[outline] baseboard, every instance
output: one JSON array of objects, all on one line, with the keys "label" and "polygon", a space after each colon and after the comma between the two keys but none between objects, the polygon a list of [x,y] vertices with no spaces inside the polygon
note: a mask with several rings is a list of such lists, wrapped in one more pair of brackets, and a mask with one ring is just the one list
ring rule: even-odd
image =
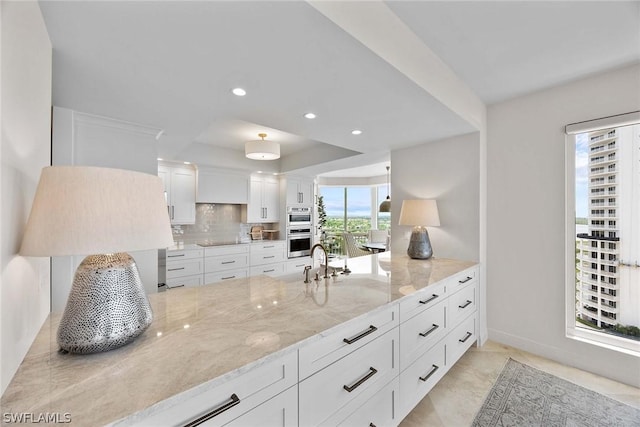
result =
[{"label": "baseboard", "polygon": [[611,350],[604,350],[588,344],[581,344],[576,347],[577,351],[560,348],[497,330],[489,328],[489,339],[495,342],[506,345],[552,360],[556,362],[592,373],[622,383],[638,388],[638,377],[634,375],[629,375],[630,369],[637,369],[638,364],[637,360],[633,360],[632,356],[626,357],[622,354]]}]

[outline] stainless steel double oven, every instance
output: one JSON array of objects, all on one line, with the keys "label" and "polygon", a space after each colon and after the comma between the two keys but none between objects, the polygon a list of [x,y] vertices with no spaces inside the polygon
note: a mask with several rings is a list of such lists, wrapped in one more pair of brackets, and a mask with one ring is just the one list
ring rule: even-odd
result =
[{"label": "stainless steel double oven", "polygon": [[287,254],[288,258],[292,258],[309,256],[313,238],[312,233],[313,213],[313,209],[309,207],[287,207],[287,214],[286,235],[287,243]]}]

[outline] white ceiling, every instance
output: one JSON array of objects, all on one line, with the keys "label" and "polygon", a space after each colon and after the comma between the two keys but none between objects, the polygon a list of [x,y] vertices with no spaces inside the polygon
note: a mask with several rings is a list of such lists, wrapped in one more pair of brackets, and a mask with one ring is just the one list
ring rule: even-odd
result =
[{"label": "white ceiling", "polygon": [[[313,151],[323,164],[309,167],[310,173],[320,173],[373,164],[372,176],[380,175],[380,163],[388,162],[389,151],[474,131],[472,126],[367,47],[305,2],[233,2],[227,1],[173,2],[169,1],[127,2],[40,1],[41,7],[54,49],[53,105],[163,128],[165,132],[159,143],[161,157],[180,159],[195,143],[243,153],[244,142],[265,131],[270,139],[281,143],[283,159]],[[392,1],[385,4],[486,103],[490,104],[620,66],[640,62],[640,2],[436,2]],[[246,97],[235,97],[229,90],[239,86],[248,90]],[[319,117],[310,121],[302,115],[311,110]],[[364,130],[360,136],[350,134],[355,127]]]}]

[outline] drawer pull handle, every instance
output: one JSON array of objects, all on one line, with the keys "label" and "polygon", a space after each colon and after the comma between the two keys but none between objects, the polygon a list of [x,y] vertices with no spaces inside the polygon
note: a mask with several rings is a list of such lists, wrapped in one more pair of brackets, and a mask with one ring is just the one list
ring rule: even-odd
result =
[{"label": "drawer pull handle", "polygon": [[175,271],[184,270],[185,268],[186,267],[182,267],[178,268],[168,269],[168,271]]},{"label": "drawer pull handle", "polygon": [[263,259],[266,259],[275,258],[275,255],[270,255],[272,256],[264,256]]},{"label": "drawer pull handle", "polygon": [[217,416],[236,405],[241,401],[235,393],[230,396],[229,401],[216,408],[200,417],[183,426],[186,427],[194,427],[199,425],[203,423],[208,420]]},{"label": "drawer pull handle", "polygon": [[263,273],[273,272],[276,270],[274,269],[270,269],[268,270],[264,270]]},{"label": "drawer pull handle", "polygon": [[220,264],[226,265],[224,264],[232,264],[236,262],[235,260],[233,261],[224,261]]},{"label": "drawer pull handle", "polygon": [[425,300],[420,300],[419,303],[422,304],[426,304],[434,300],[439,297],[439,295],[433,294],[431,294],[433,295]]},{"label": "drawer pull handle", "polygon": [[459,305],[459,308],[463,309],[470,305],[473,302],[469,300],[467,300],[463,305]]},{"label": "drawer pull handle", "polygon": [[459,339],[459,342],[463,343],[467,341],[473,334],[471,332],[467,332],[464,338],[463,339]]},{"label": "drawer pull handle", "polygon": [[263,249],[273,248],[276,246],[272,245],[266,245],[268,246],[263,246]]},{"label": "drawer pull handle", "polygon": [[440,327],[436,324],[433,324],[431,328],[425,332],[419,333],[420,336],[425,337],[432,333],[433,332]]},{"label": "drawer pull handle", "polygon": [[343,341],[344,342],[348,344],[351,344],[368,335],[376,331],[378,328],[372,325],[370,325],[368,329],[354,337],[350,338],[344,338]]},{"label": "drawer pull handle", "polygon": [[223,277],[220,279],[223,280],[232,279],[236,277],[234,274],[233,276]]},{"label": "drawer pull handle", "polygon": [[459,283],[462,284],[467,282],[473,279],[472,278],[472,277],[467,276],[465,279],[461,280],[459,280]]},{"label": "drawer pull handle", "polygon": [[436,365],[434,364],[433,363],[432,368],[424,377],[419,377],[420,380],[424,382],[425,382],[440,368]]},{"label": "drawer pull handle", "polygon": [[187,254],[182,253],[184,254],[173,255],[169,255],[167,256],[168,258],[179,257],[183,257]]},{"label": "drawer pull handle", "polygon": [[351,392],[361,385],[370,378],[378,372],[375,368],[371,367],[369,369],[370,372],[368,373],[351,386],[343,385],[344,390],[348,391],[346,392]]},{"label": "drawer pull handle", "polygon": [[176,285],[168,287],[168,289],[172,289],[181,287],[185,287],[185,284],[180,284]]}]

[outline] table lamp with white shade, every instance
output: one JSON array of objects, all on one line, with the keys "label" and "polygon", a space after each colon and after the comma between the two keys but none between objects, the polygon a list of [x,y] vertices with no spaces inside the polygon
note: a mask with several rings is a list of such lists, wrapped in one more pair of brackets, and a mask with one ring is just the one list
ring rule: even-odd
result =
[{"label": "table lamp with white shade", "polygon": [[111,350],[133,341],[152,323],[152,313],[134,259],[125,252],[170,247],[173,241],[162,181],[158,176],[127,170],[74,166],[54,166],[43,168],[19,254],[26,256],[53,256],[86,255],[76,271],[72,286],[58,330],[57,341],[62,350],[74,353],[93,353]]},{"label": "table lamp with white shade", "polygon": [[399,225],[407,225],[414,226],[407,251],[408,256],[415,259],[427,259],[434,255],[426,226],[439,226],[440,222],[439,217],[436,200],[414,199],[412,200],[403,200],[402,206],[400,212]]}]

